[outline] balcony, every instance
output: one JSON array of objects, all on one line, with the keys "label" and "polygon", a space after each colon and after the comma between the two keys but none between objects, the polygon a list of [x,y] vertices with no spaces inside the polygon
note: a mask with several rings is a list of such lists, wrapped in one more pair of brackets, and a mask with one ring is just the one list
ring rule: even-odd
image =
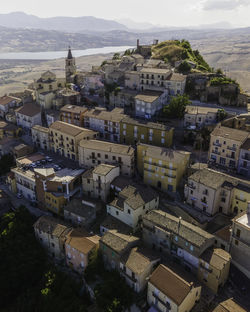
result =
[{"label": "balcony", "polygon": [[233,147],[227,146],[228,151],[229,150],[236,151],[236,147]]},{"label": "balcony", "polygon": [[147,164],[157,167],[163,168],[176,171],[178,169],[176,168],[170,168],[169,166],[165,165],[161,165],[158,163],[151,162],[144,160],[144,163]]},{"label": "balcony", "polygon": [[216,146],[221,147],[222,145],[222,144],[215,142],[213,142],[213,145]]},{"label": "balcony", "polygon": [[127,274],[125,270],[122,270],[120,271],[123,276],[130,279],[132,282],[136,283],[137,281],[138,280],[134,277]]},{"label": "balcony", "polygon": [[170,311],[171,309],[171,304],[170,306],[169,302],[165,302],[160,298],[153,292],[152,291],[152,296],[158,301],[165,307],[166,307],[167,311]]},{"label": "balcony", "polygon": [[188,187],[192,189],[196,189],[196,186],[192,184],[188,184]]},{"label": "balcony", "polygon": [[216,150],[212,150],[212,153],[215,154],[220,155],[221,153],[220,152]]},{"label": "balcony", "polygon": [[228,158],[235,159],[235,155],[230,154],[232,155],[228,154],[225,156]]}]

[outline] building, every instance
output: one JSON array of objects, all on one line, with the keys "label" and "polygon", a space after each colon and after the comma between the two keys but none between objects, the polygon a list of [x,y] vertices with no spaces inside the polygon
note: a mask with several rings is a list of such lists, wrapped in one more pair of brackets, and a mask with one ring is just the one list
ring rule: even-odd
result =
[{"label": "building", "polygon": [[184,190],[186,202],[194,208],[205,213],[206,214],[211,216],[219,212],[229,215],[247,210],[247,204],[250,199],[250,183],[248,180],[244,180],[209,168],[205,168],[197,171],[188,178],[188,182]]},{"label": "building", "polygon": [[97,132],[66,123],[61,121],[57,121],[49,127],[50,135],[50,145],[52,151],[70,159],[78,161],[78,146],[80,141],[83,140],[83,141],[93,139],[97,137]]},{"label": "building", "polygon": [[74,77],[76,73],[76,66],[75,59],[72,55],[71,49],[69,46],[67,58],[65,60],[65,69],[66,79],[66,83],[73,83],[74,81]]},{"label": "building", "polygon": [[20,104],[21,106],[21,99],[19,98],[14,97],[5,95],[5,96],[0,97],[0,116],[1,118],[5,118],[5,116],[9,113],[11,109],[18,107]]},{"label": "building", "polygon": [[184,127],[187,128],[192,129],[201,128],[205,126],[212,125],[217,123],[218,108],[207,107],[199,106],[194,106],[188,105],[185,112],[184,119]]},{"label": "building", "polygon": [[53,108],[57,110],[61,108],[60,107],[67,105],[81,105],[81,96],[80,92],[73,90],[69,88],[63,88],[63,89],[56,91],[55,96],[52,102]]},{"label": "building", "polygon": [[157,256],[152,255],[152,253],[144,248],[135,247],[130,250],[122,256],[120,264],[120,274],[125,278],[126,282],[135,292],[140,293],[146,288],[147,284],[147,280],[152,272],[154,268],[160,260]]},{"label": "building", "polygon": [[93,169],[93,168],[86,171],[82,176],[83,194],[85,194],[90,197],[100,199],[104,202],[106,202],[110,194],[110,186],[112,182],[120,173],[120,168],[117,166],[110,165],[106,164],[100,164]]},{"label": "building", "polygon": [[91,235],[81,230],[77,229],[73,229],[67,234],[65,244],[65,252],[66,264],[75,271],[80,274],[82,274],[88,265],[89,259],[92,253],[97,249],[99,245],[99,241],[100,237]]},{"label": "building", "polygon": [[44,127],[40,125],[34,125],[31,129],[32,139],[33,145],[39,149],[41,149],[49,151],[50,149],[49,130],[49,128]]},{"label": "building", "polygon": [[139,174],[143,176],[145,184],[148,184],[159,189],[163,191],[172,192],[176,192],[177,188],[181,182],[182,178],[186,171],[189,164],[190,154],[189,152],[182,151],[142,144],[141,143],[137,145],[137,167]]},{"label": "building", "polygon": [[135,116],[147,119],[151,119],[155,114],[161,110],[164,104],[166,104],[166,94],[162,92],[158,91],[151,91],[147,90],[142,92],[135,96]]},{"label": "building", "polygon": [[39,106],[44,109],[51,109],[56,92],[57,91],[65,86],[65,79],[58,79],[55,74],[50,71],[47,71],[42,74],[40,78],[34,82],[35,95],[36,101]]},{"label": "building", "polygon": [[49,127],[50,125],[58,120],[59,120],[59,118],[60,112],[56,110],[52,110],[54,109],[50,110],[46,110],[45,114],[46,116],[45,115],[47,126]]},{"label": "building", "polygon": [[220,229],[214,233],[215,238],[215,242],[214,246],[218,248],[220,248],[228,252],[230,251],[230,245],[231,229],[231,225],[228,225]]},{"label": "building", "polygon": [[87,108],[83,106],[71,105],[64,105],[60,110],[60,120],[74,125],[83,127],[84,125],[84,113],[86,113],[88,109]]},{"label": "building", "polygon": [[181,74],[173,73],[170,69],[166,68],[146,67],[145,66],[139,71],[140,77],[140,84],[139,86],[140,90],[146,90],[167,92],[167,94],[173,96],[180,95],[184,94],[186,82],[186,76]]},{"label": "building", "polygon": [[83,169],[74,170],[65,168],[56,172],[53,168],[34,168],[35,175],[35,179],[37,192],[37,199],[40,204],[45,207],[49,210],[56,214],[64,215],[63,209],[67,202],[77,193],[81,193],[81,176],[83,172]]},{"label": "building", "polygon": [[94,204],[88,201],[84,200],[80,198],[74,198],[68,202],[64,207],[64,219],[69,222],[73,224],[76,227],[86,228],[92,224],[95,221],[96,217],[96,208]]},{"label": "building", "polygon": [[131,234],[132,236],[133,232],[133,229],[122,222],[118,219],[109,215],[107,215],[100,225],[100,235],[102,236],[108,231],[114,231],[123,234],[127,234],[127,235]]},{"label": "building", "polygon": [[79,146],[79,166],[85,166],[90,168],[102,163],[118,166],[120,167],[120,172],[122,175],[131,176],[134,174],[134,154],[135,152],[133,147],[124,145],[107,142],[96,140],[81,140]]},{"label": "building", "polygon": [[107,213],[121,221],[131,227],[135,230],[138,226],[141,220],[142,216],[150,211],[158,208],[159,202],[159,195],[154,191],[150,187],[133,183],[133,185],[129,185],[123,188],[111,203],[107,204]]},{"label": "building", "polygon": [[241,147],[240,152],[238,166],[238,173],[239,173],[249,178],[250,176],[250,138],[248,138],[243,144]]},{"label": "building", "polygon": [[3,139],[4,137],[11,138],[19,137],[21,133],[21,129],[17,126],[13,124],[9,123],[5,121],[0,121],[0,139]]},{"label": "building", "polygon": [[41,111],[40,107],[33,103],[27,103],[15,110],[17,125],[28,130],[29,130],[35,125],[42,125],[41,116]]},{"label": "building", "polygon": [[13,154],[15,158],[15,159],[20,158],[33,153],[33,147],[29,145],[22,143],[21,143],[18,145],[13,147]]},{"label": "building", "polygon": [[11,154],[13,153],[13,149],[17,146],[20,145],[20,139],[16,139],[5,137],[4,138],[0,140],[0,157],[2,157],[4,155]]},{"label": "building", "polygon": [[34,227],[35,235],[37,239],[40,243],[47,251],[51,257],[58,261],[62,261],[65,257],[64,246],[66,239],[66,235],[72,230],[56,219],[52,217],[48,216],[42,216],[35,222]]},{"label": "building", "polygon": [[149,247],[164,253],[169,254],[178,259],[193,272],[197,272],[199,264],[199,258],[208,248],[213,246],[215,238],[210,234],[196,226],[181,219],[173,216],[160,210],[153,210],[143,216],[142,218],[143,240]]},{"label": "building", "polygon": [[249,136],[249,132],[241,130],[221,126],[217,126],[211,134],[210,143],[209,154],[208,158],[211,163],[220,165],[221,166],[233,169],[237,169],[241,147],[245,142]]},{"label": "building", "polygon": [[18,167],[11,169],[11,173],[12,171],[15,176],[16,188],[17,193],[21,195],[30,201],[36,201],[37,197],[35,176],[34,172],[28,169],[20,168],[21,167]]},{"label": "building", "polygon": [[232,227],[231,236],[231,244],[230,253],[232,257],[232,263],[242,272],[250,279],[250,264],[249,260],[250,254],[250,204],[249,202],[247,212],[240,215],[234,218]]},{"label": "building", "polygon": [[129,117],[125,117],[125,118],[121,120],[120,133],[120,142],[125,144],[134,145],[139,142],[156,146],[167,147],[171,147],[173,140],[174,128],[168,126],[163,124],[159,123],[150,122],[145,120],[134,119]]},{"label": "building", "polygon": [[114,269],[119,270],[122,255],[126,253],[129,249],[138,245],[139,243],[139,238],[131,235],[123,234],[119,233],[115,231],[107,231],[102,237],[99,242],[100,244],[100,250],[102,253],[103,258],[105,266],[109,269]]},{"label": "building", "polygon": [[245,309],[235,302],[233,298],[231,298],[219,303],[219,305],[212,311],[215,312],[248,312]]},{"label": "building", "polygon": [[198,275],[197,274],[198,279],[202,282],[213,291],[213,293],[217,294],[219,290],[223,287],[226,282],[228,278],[230,266],[231,258],[230,254],[224,250],[219,248],[209,248],[202,254],[199,260]]},{"label": "building", "polygon": [[97,107],[97,108],[92,109],[84,113],[84,127],[97,131],[100,133],[100,137],[112,142],[120,142],[120,124],[121,120],[125,117],[124,112],[124,110],[120,108],[115,108],[111,111],[108,111],[104,108]]},{"label": "building", "polygon": [[192,309],[199,300],[201,295],[201,286],[195,286],[193,282],[188,282],[164,265],[160,264],[152,274],[149,280],[148,284],[147,299],[148,303],[151,307],[150,312],[159,311],[163,312],[168,311],[184,312],[188,312],[192,310]]}]

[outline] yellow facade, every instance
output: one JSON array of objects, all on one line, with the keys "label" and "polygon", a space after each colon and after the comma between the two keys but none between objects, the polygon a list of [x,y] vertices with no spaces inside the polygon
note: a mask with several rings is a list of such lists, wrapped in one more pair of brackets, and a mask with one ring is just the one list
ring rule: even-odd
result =
[{"label": "yellow facade", "polygon": [[64,196],[63,194],[57,195],[54,194],[50,192],[45,192],[45,202],[46,208],[54,213],[61,215],[63,215],[63,208],[65,205],[67,201]]},{"label": "yellow facade", "polygon": [[163,191],[176,192],[177,188],[180,183],[183,176],[188,166],[190,157],[190,153],[186,152],[167,149],[162,148],[148,145],[144,144],[137,144],[137,167],[140,174],[143,175],[144,183],[160,189]]},{"label": "yellow facade", "polygon": [[17,188],[15,176],[11,173],[7,176],[7,180],[6,181],[8,185],[11,192],[16,193],[17,193]]},{"label": "yellow facade", "polygon": [[239,212],[239,213],[247,211],[248,202],[250,202],[250,195],[249,188],[247,188],[245,189],[236,187],[233,191],[232,202],[232,210],[235,211]]},{"label": "yellow facade", "polygon": [[166,147],[171,147],[173,139],[174,129],[166,126],[162,124],[155,123],[142,121],[130,118],[124,118],[120,124],[120,142],[126,144],[133,145],[139,142],[152,145]]}]

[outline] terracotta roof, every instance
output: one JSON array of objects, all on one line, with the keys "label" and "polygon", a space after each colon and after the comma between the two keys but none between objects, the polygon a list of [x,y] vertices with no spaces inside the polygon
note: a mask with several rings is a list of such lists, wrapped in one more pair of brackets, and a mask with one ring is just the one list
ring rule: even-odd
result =
[{"label": "terracotta roof", "polygon": [[86,117],[109,121],[115,122],[119,122],[125,117],[124,112],[125,111],[121,108],[115,108],[111,111],[108,111],[105,109],[97,107],[97,108],[88,111],[84,114],[84,118]]},{"label": "terracotta roof", "polygon": [[220,126],[217,126],[213,131],[211,134],[211,136],[226,138],[232,140],[238,141],[242,143],[246,142],[245,141],[249,136],[250,135],[249,132],[232,128]]},{"label": "terracotta roof", "polygon": [[142,218],[143,220],[147,220],[153,223],[154,225],[166,230],[171,233],[177,235],[181,237],[192,244],[198,247],[202,247],[208,240],[211,240],[215,237],[197,226],[193,225],[190,223],[173,216],[161,210],[153,210],[146,214]]},{"label": "terracotta roof", "polygon": [[96,209],[93,207],[89,205],[83,203],[82,199],[78,198],[73,198],[75,199],[70,200],[64,208],[64,211],[67,211],[84,218],[88,221],[88,219],[92,219],[92,217],[96,215]]},{"label": "terracotta roof", "polygon": [[108,142],[96,140],[81,140],[79,146],[87,149],[91,149],[101,151],[125,155],[130,156],[132,156],[134,153],[134,148],[131,146],[130,146],[119,144]]},{"label": "terracotta roof", "polygon": [[17,101],[20,102],[21,100],[21,99],[9,96],[2,96],[4,97],[0,97],[0,105],[3,105],[4,106],[8,104],[13,101]]},{"label": "terracotta roof", "polygon": [[27,103],[20,107],[15,110],[16,113],[31,117],[38,115],[40,112],[41,114],[41,108],[37,105],[33,103]]},{"label": "terracotta roof", "polygon": [[84,132],[85,132],[87,136],[88,133],[94,133],[94,131],[84,128],[73,125],[65,122],[59,121],[55,121],[54,124],[53,122],[49,128],[49,129],[56,130],[69,135],[72,136],[76,136]]},{"label": "terracotta roof", "polygon": [[172,73],[170,77],[167,78],[167,80],[173,81],[182,82],[186,80],[186,76],[181,74],[176,73]]},{"label": "terracotta roof", "polygon": [[247,310],[246,310],[235,302],[233,298],[231,298],[229,299],[224,301],[219,304],[213,311],[214,312],[247,312]]},{"label": "terracotta roof", "polygon": [[[91,235],[90,235],[83,231],[73,229],[68,235],[67,233],[67,239],[65,243],[66,244],[73,248],[74,248],[86,255],[93,249],[97,246],[98,243],[100,238],[99,236],[94,236],[96,237],[91,239]],[[96,242],[96,243],[94,242],[95,240]]]},{"label": "terracotta roof", "polygon": [[133,229],[118,219],[110,215],[107,215],[107,216],[103,221],[100,226],[101,226],[110,231],[120,232],[119,233],[130,235],[129,234],[133,233]]},{"label": "terracotta roof", "polygon": [[154,74],[167,75],[165,74],[170,75],[171,71],[168,69],[157,68],[151,67],[143,67],[139,73],[144,73],[148,74],[147,73]]},{"label": "terracotta roof", "polygon": [[179,306],[184,300],[187,297],[191,290],[192,286],[192,284],[186,281],[167,267],[161,264],[157,267],[157,268],[152,274],[149,281],[152,285],[158,289],[165,295]]}]

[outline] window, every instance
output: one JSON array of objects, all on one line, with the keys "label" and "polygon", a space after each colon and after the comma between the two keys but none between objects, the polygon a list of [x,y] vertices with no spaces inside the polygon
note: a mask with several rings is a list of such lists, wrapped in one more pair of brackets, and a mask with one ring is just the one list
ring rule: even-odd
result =
[{"label": "window", "polygon": [[87,179],[87,183],[90,184],[90,179]]},{"label": "window", "polygon": [[112,156],[112,159],[115,160],[116,160],[116,156]]},{"label": "window", "polygon": [[105,159],[108,159],[108,155],[106,153],[105,155]]},{"label": "window", "polygon": [[144,134],[141,134],[141,139],[144,139]]},{"label": "window", "polygon": [[99,154],[98,152],[97,157],[99,157],[100,159],[101,155],[100,152]]},{"label": "window", "polygon": [[123,124],[123,129],[126,129],[126,124]]},{"label": "window", "polygon": [[116,211],[116,215],[119,215],[119,211]]},{"label": "window", "polygon": [[178,241],[178,236],[175,236],[174,240],[175,238],[175,241]]},{"label": "window", "polygon": [[190,190],[190,194],[192,195],[193,194],[193,190]]},{"label": "window", "polygon": [[194,248],[191,244],[190,246],[190,250],[193,251],[194,249]]},{"label": "window", "polygon": [[126,131],[124,129],[123,134],[124,135],[126,135]]},{"label": "window", "polygon": [[240,233],[242,232],[238,229],[237,228],[236,235],[236,236],[240,238]]},{"label": "window", "polygon": [[131,214],[131,212],[129,208],[128,210],[128,214]]},{"label": "window", "polygon": [[163,138],[161,138],[161,143],[164,144],[165,143],[165,139]]}]

